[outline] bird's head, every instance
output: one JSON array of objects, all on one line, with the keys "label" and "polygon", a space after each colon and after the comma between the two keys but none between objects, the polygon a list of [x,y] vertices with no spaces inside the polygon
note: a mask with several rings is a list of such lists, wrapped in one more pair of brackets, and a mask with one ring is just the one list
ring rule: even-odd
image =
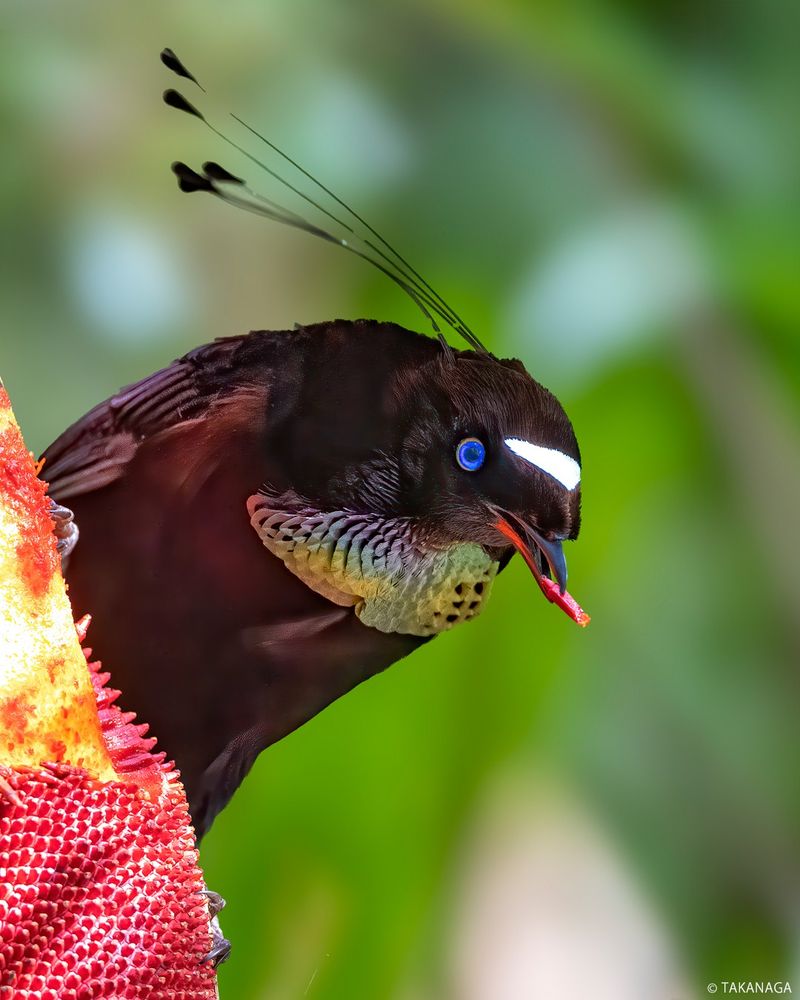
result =
[{"label": "bird's head", "polygon": [[435,543],[474,542],[505,561],[516,548],[521,553],[539,582],[549,575],[564,594],[567,574],[562,542],[577,538],[580,526],[580,452],[570,420],[554,395],[532,378],[518,360],[500,360],[489,354],[462,353],[441,355],[398,385],[400,411],[408,406],[408,421],[399,450],[399,463],[410,515],[418,519]]}]

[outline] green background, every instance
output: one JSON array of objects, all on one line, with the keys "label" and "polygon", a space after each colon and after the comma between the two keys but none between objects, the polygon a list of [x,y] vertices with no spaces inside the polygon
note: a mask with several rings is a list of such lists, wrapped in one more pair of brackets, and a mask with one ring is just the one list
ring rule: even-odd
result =
[{"label": "green background", "polygon": [[[706,982],[792,980],[799,992],[798,654],[800,627],[799,441],[800,131],[796,12],[779,2],[570,4],[441,0],[387,4],[350,0],[261,3],[4,3],[0,41],[2,266],[0,270],[0,368],[30,446],[37,452],[96,401],[214,336],[345,316],[391,319],[424,331],[425,321],[397,288],[363,264],[319,242],[177,191],[167,166],[173,158],[244,166],[195,121],[163,108],[159,92],[173,80],[156,59],[162,45],[173,46],[211,91],[205,109],[234,109],[294,154],[400,247],[497,353],[522,357],[533,374],[557,393],[573,419],[584,456],[584,528],[568,552],[572,592],[594,616],[585,632],[544,602],[519,559],[502,576],[481,620],[446,635],[348,696],[263,756],[201,849],[209,884],[229,900],[222,924],[235,949],[220,975],[222,998],[346,1000],[677,1000],[706,994]],[[267,195],[269,178],[247,175]]]}]

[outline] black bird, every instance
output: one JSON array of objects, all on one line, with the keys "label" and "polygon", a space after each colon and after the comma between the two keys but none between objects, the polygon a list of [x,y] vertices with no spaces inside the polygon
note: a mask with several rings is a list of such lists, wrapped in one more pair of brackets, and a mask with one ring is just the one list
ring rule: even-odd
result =
[{"label": "black bird", "polygon": [[[347,206],[298,168],[345,211],[346,241],[259,196],[218,164],[205,164],[202,173],[174,164],[182,190],[201,191],[347,246],[401,284],[429,317],[436,313],[469,342],[469,351],[388,323],[340,320],[284,331],[258,331],[204,345],[93,409],[46,449],[44,474],[54,500],[73,509],[81,536],[65,568],[75,614],[92,613],[91,644],[125,694],[125,703],[147,721],[181,771],[199,837],[229,799],[261,750],[296,728],[341,695],[436,635],[480,614],[499,568],[519,549],[546,595],[582,625],[589,619],[568,595],[562,541],[577,537],[580,519],[580,454],[570,421],[556,398],[529,375],[520,361],[495,358],[408,264]],[[166,102],[205,120],[181,95],[168,90]],[[195,80],[169,49],[161,57],[170,70]]]}]

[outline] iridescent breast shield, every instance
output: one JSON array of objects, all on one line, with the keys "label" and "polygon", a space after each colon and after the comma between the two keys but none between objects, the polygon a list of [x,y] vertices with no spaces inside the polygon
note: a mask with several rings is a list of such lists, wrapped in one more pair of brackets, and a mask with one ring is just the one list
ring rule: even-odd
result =
[{"label": "iridescent breast shield", "polygon": [[362,623],[378,630],[430,637],[480,613],[488,597],[499,565],[478,544],[462,543],[436,549],[421,546],[410,520],[342,511],[318,512],[307,506],[287,510],[284,498],[259,493],[250,497],[247,505],[251,523],[267,549],[283,561],[286,567],[312,589],[340,606],[352,606]]}]

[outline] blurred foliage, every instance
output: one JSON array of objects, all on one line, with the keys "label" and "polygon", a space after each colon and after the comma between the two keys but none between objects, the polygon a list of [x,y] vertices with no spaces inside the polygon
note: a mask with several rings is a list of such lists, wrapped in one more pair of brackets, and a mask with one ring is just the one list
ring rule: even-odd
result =
[{"label": "blurred foliage", "polygon": [[[345,254],[197,198],[180,197],[167,168],[170,160],[234,159],[194,122],[162,107],[159,92],[171,83],[156,54],[170,44],[202,78],[215,108],[236,110],[315,171],[405,252],[497,352],[518,356],[559,395],[574,420],[584,455],[584,529],[569,553],[572,591],[594,616],[586,633],[545,604],[518,560],[503,574],[487,613],[363,686],[263,756],[202,847],[208,882],[229,900],[222,923],[235,951],[221,974],[222,997],[336,1000],[493,1000],[704,996],[706,980],[789,980],[798,963],[800,793],[797,726],[800,583],[799,449],[800,85],[793,4],[766,2],[533,4],[516,0],[434,0],[388,4],[353,0],[155,4],[6,2],[0,68],[2,245],[0,367],[29,444],[40,449],[93,403],[197,344],[221,335],[343,316],[391,319],[422,330],[426,322],[396,288]],[[540,827],[572,830],[548,864],[559,905],[519,871],[516,899],[492,864],[512,860],[495,829],[507,821],[521,829],[522,857],[544,850]],[[512,935],[529,921],[551,934],[545,955],[537,933]],[[587,944],[614,933],[601,964]],[[594,885],[595,852],[615,875]],[[652,927],[654,946],[637,943],[643,926]],[[635,903],[614,909],[622,886]]]}]

